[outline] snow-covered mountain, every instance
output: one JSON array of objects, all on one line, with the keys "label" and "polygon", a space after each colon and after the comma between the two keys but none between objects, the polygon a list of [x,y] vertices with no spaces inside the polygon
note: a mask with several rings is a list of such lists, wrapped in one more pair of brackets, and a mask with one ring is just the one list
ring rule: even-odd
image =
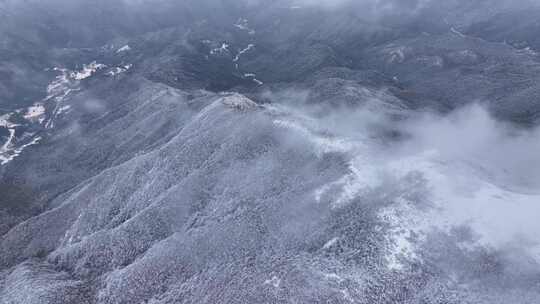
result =
[{"label": "snow-covered mountain", "polygon": [[540,225],[537,220],[540,209],[540,61],[537,31],[540,9],[534,1],[330,1],[288,0],[272,1],[74,0],[26,1],[0,0],[0,177],[0,303],[154,303],[476,303],[540,303]]}]

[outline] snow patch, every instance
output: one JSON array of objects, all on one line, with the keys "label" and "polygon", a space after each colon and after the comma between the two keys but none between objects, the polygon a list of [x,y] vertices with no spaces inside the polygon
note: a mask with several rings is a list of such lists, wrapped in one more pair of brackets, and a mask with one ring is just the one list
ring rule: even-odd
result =
[{"label": "snow patch", "polygon": [[38,136],[33,138],[31,141],[17,148],[12,148],[12,142],[15,138],[15,129],[9,129],[10,133],[10,137],[6,143],[0,148],[0,165],[5,165],[17,157],[28,147],[37,144],[42,138]]},{"label": "snow patch", "polygon": [[82,80],[87,78],[93,75],[97,71],[106,67],[106,65],[97,63],[96,61],[93,62],[87,65],[83,65],[83,69],[79,71],[72,72],[71,75],[72,78],[78,80]]},{"label": "snow patch", "polygon": [[27,120],[31,120],[33,121],[37,119],[41,123],[43,122],[45,118],[43,117],[45,113],[45,108],[43,104],[41,103],[37,103],[27,109],[26,113],[23,117]]},{"label": "snow patch", "polygon": [[120,53],[130,51],[131,49],[132,48],[128,45],[126,45],[122,47],[117,50],[116,53]]},{"label": "snow patch", "polygon": [[58,113],[59,115],[62,114],[68,113],[71,109],[71,106],[69,105],[65,105],[60,107],[59,106]]},{"label": "snow patch", "polygon": [[219,48],[215,48],[210,51],[210,53],[211,55],[220,54],[224,53],[229,52],[229,44],[225,43],[221,43],[223,44]]},{"label": "snow patch", "polygon": [[333,238],[326,243],[324,244],[323,249],[328,249],[334,246],[340,239],[339,237],[335,237]]},{"label": "snow patch", "polygon": [[[256,78],[255,79],[256,75],[255,73],[244,73],[244,78],[249,78],[259,86],[264,84],[263,82]],[[238,65],[236,65],[237,70],[238,69]]]},{"label": "snow patch", "polygon": [[0,117],[0,127],[8,128],[12,128],[18,125],[11,123],[9,119],[10,119],[11,115],[12,114],[6,114],[1,116]]},{"label": "snow patch", "polygon": [[9,147],[10,147],[13,140],[15,136],[16,131],[14,130],[16,129],[10,129],[8,130],[10,134],[7,141],[6,141],[0,149],[0,154],[2,154],[8,151]]},{"label": "snow patch", "polygon": [[403,46],[397,46],[393,45],[386,48],[385,47],[384,53],[386,53],[387,57],[387,62],[390,63],[402,63],[404,62],[406,58],[406,54],[410,51],[410,48]]},{"label": "snow patch", "polygon": [[523,54],[534,56],[538,56],[538,52],[533,49],[534,48],[528,47],[526,47],[519,50],[519,52]]},{"label": "snow patch", "polygon": [[249,44],[247,47],[239,51],[238,53],[233,60],[233,62],[235,62],[239,61],[241,56],[246,53],[248,52],[256,46],[253,44]]},{"label": "snow patch", "polygon": [[247,19],[239,18],[237,22],[233,25],[237,28],[241,30],[247,31],[249,35],[253,35],[257,32],[249,27],[249,23]]},{"label": "snow patch", "polygon": [[[17,157],[28,147],[40,143],[41,137],[35,134],[26,133],[19,137],[15,129],[18,125],[10,122],[11,115],[15,114],[20,115],[31,124],[38,123],[48,129],[53,128],[56,120],[59,115],[66,113],[70,110],[70,105],[64,105],[65,98],[72,92],[79,90],[80,85],[80,81],[89,77],[99,70],[106,68],[106,65],[95,62],[83,65],[83,69],[79,71],[73,71],[63,68],[53,68],[53,70],[60,73],[47,87],[47,97],[27,108],[17,110],[13,113],[0,116],[0,126],[8,129],[10,135],[7,140],[0,148],[0,165],[4,165]],[[121,67],[122,71],[128,70],[132,65],[126,65]],[[49,114],[47,110],[49,102],[53,103]]]},{"label": "snow patch", "polygon": [[265,281],[264,284],[265,285],[270,285],[274,287],[275,288],[279,288],[281,284],[281,279],[276,276],[274,276],[270,279]]},{"label": "snow patch", "polygon": [[115,76],[123,73],[129,70],[132,66],[132,64],[128,64],[120,67],[115,67],[111,69],[111,70],[107,72],[107,75],[111,76]]},{"label": "snow patch", "polygon": [[451,26],[450,31],[453,33],[459,36],[459,37],[466,38],[467,36],[455,28],[453,26],[452,28]]}]

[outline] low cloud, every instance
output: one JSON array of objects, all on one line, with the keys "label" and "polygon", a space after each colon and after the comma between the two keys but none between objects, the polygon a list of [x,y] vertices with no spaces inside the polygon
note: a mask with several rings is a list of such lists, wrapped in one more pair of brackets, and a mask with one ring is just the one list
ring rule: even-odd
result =
[{"label": "low cloud", "polygon": [[[419,113],[410,111],[401,111],[401,119],[393,117],[396,112],[387,99],[368,100],[356,110],[346,107],[330,107],[326,104],[309,104],[309,94],[304,91],[289,90],[271,94],[267,92],[266,97],[272,100],[282,100],[277,107],[284,107],[293,115],[289,121],[280,121],[280,126],[289,127],[292,133],[298,133],[322,154],[330,152],[345,153],[349,159],[349,173],[324,187],[316,196],[330,199],[336,208],[341,208],[353,200],[370,201],[374,195],[395,201],[395,208],[402,208],[400,201],[412,192],[420,193],[430,206],[427,210],[419,207],[420,202],[414,200],[409,203],[420,208],[409,212],[398,224],[414,222],[415,226],[401,227],[421,233],[443,230],[449,233],[458,227],[469,227],[476,237],[476,245],[500,251],[519,253],[540,262],[540,238],[536,233],[540,228],[536,216],[540,211],[540,128],[527,129],[495,119],[486,108],[477,104],[469,105],[445,115],[432,112]],[[418,189],[409,189],[410,177],[419,178]]]}]

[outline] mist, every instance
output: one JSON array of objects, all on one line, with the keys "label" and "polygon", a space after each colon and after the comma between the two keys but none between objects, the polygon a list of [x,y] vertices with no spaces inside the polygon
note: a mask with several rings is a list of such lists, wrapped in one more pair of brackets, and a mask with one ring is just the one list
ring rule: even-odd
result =
[{"label": "mist", "polygon": [[[319,154],[340,153],[347,155],[349,169],[347,174],[320,189],[314,194],[318,201],[328,200],[334,209],[345,208],[355,200],[363,200],[367,204],[378,204],[382,214],[394,213],[397,230],[411,230],[421,235],[444,232],[449,233],[460,227],[468,227],[475,237],[468,246],[479,246],[502,252],[518,252],[514,258],[521,259],[523,254],[539,263],[540,238],[537,233],[540,229],[536,216],[540,211],[540,153],[540,127],[528,128],[495,118],[485,106],[475,103],[455,109],[446,115],[430,111],[417,112],[405,110],[396,105],[383,93],[377,94],[371,99],[365,100],[363,106],[353,110],[347,107],[330,107],[326,105],[309,104],[309,92],[293,90],[287,90],[273,94],[266,92],[265,97],[283,101],[276,106],[282,110],[282,106],[294,116],[291,120],[275,122],[280,126],[289,129],[307,139]],[[408,256],[413,255],[414,247],[422,245],[420,241],[414,245],[408,244]],[[416,188],[407,188],[411,177],[418,181]],[[409,201],[409,194],[418,191],[414,200]],[[373,196],[386,197],[384,201],[373,200]],[[402,239],[395,242],[410,242]]]}]

